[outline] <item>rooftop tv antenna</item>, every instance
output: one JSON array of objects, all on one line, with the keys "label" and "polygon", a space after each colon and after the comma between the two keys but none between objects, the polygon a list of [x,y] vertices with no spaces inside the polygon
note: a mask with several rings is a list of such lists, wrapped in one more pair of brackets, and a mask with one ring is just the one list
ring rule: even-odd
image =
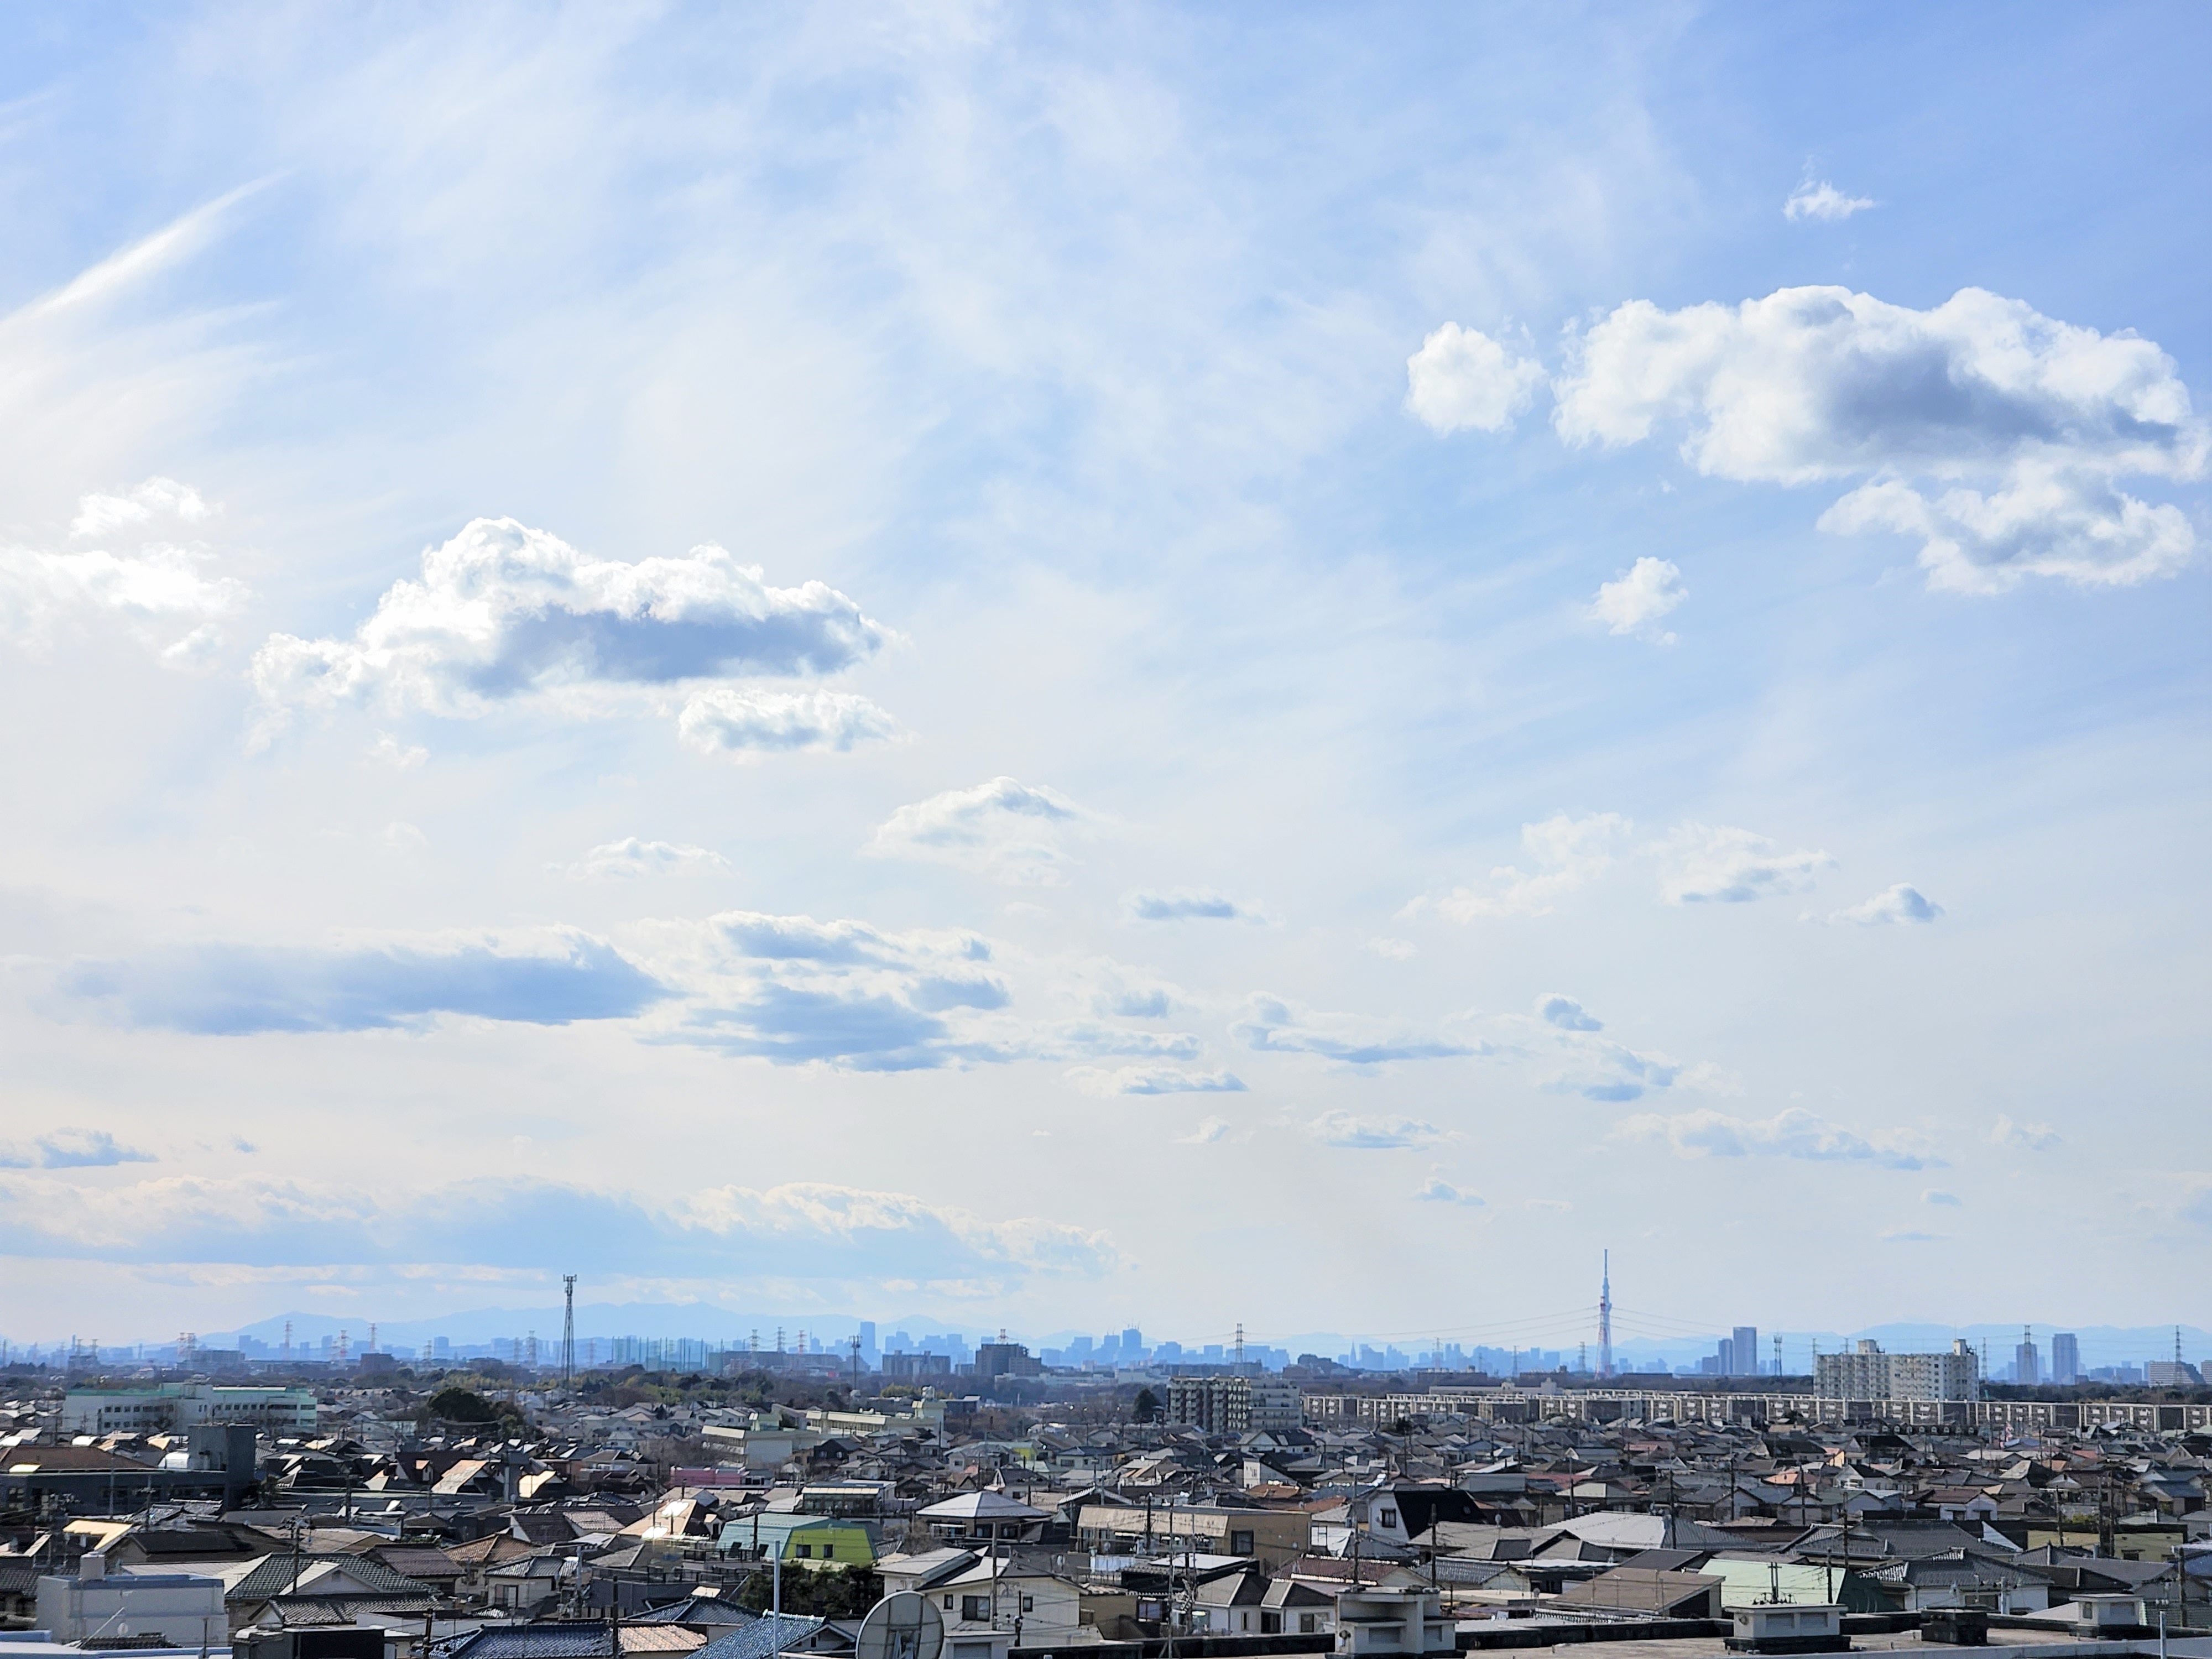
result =
[{"label": "rooftop tv antenna", "polygon": [[577,1275],[570,1273],[562,1275],[564,1291],[564,1320],[562,1353],[562,1382],[564,1389],[571,1388],[574,1383],[575,1353],[574,1299]]},{"label": "rooftop tv antenna", "polygon": [[941,1614],[929,1597],[909,1590],[890,1594],[877,1603],[863,1620],[855,1640],[854,1659],[938,1659],[943,1647],[944,1626]]}]

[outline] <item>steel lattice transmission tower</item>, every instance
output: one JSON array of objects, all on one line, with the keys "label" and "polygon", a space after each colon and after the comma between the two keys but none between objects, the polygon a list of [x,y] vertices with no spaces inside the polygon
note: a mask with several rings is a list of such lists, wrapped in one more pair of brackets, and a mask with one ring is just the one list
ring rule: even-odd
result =
[{"label": "steel lattice transmission tower", "polygon": [[1599,1304],[1599,1353],[1597,1375],[1601,1378],[1611,1378],[1614,1374],[1611,1326],[1612,1306],[1609,1278],[1609,1249],[1602,1254],[1601,1299]]},{"label": "steel lattice transmission tower", "polygon": [[574,1301],[576,1274],[563,1274],[564,1297],[564,1320],[562,1351],[562,1376],[564,1389],[573,1387],[575,1355]]}]

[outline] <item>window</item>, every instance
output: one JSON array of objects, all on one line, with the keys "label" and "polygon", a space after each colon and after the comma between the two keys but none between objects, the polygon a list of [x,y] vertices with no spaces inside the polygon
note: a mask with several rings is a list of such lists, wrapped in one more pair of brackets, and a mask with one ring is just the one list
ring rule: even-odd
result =
[{"label": "window", "polygon": [[1024,1614],[1035,1611],[1035,1598],[1033,1595],[1024,1594],[1020,1599],[1020,1609]]},{"label": "window", "polygon": [[797,1544],[795,1553],[799,1559],[810,1559],[811,1554],[811,1547],[805,1543]]},{"label": "window", "polygon": [[1378,1524],[1386,1528],[1395,1528],[1398,1523],[1397,1513],[1394,1510],[1384,1509],[1379,1511]]},{"label": "window", "polygon": [[1282,1634],[1283,1624],[1282,1614],[1279,1612],[1263,1611],[1261,1616],[1261,1633],[1265,1634]]},{"label": "window", "polygon": [[1233,1555],[1249,1556],[1255,1553],[1255,1534],[1249,1530],[1231,1532],[1229,1553]]},{"label": "window", "polygon": [[966,1595],[962,1597],[961,1618],[964,1620],[972,1622],[989,1620],[992,1617],[990,1597],[979,1595]]},{"label": "window", "polygon": [[1317,1620],[1319,1615],[1310,1613],[1299,1614],[1299,1634],[1316,1634],[1318,1628]]},{"label": "window", "polygon": [[947,1595],[943,1597],[943,1607],[945,1610],[950,1611],[955,1607],[955,1597],[951,1595]]}]

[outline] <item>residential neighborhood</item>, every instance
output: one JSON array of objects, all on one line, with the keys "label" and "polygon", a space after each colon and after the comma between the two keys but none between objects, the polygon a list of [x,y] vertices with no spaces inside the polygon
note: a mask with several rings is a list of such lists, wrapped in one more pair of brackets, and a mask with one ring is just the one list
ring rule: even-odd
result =
[{"label": "residential neighborhood", "polygon": [[1299,1653],[1433,1654],[1595,1641],[1651,1654],[1837,1650],[1959,1641],[1983,1646],[2212,1642],[2212,1399],[1826,1399],[1781,1379],[1717,1378],[1668,1389],[1626,1377],[1431,1381],[1423,1375],[1174,1374],[1018,1365],[922,1384],[873,1371],[750,1368],[733,1358],[717,1371],[393,1368],[285,1384],[9,1374],[0,1421],[5,1451],[0,1605],[11,1653],[142,1648],[313,1659],[562,1659],[585,1655],[854,1655],[869,1611],[894,1595],[927,1601],[955,1659]]}]

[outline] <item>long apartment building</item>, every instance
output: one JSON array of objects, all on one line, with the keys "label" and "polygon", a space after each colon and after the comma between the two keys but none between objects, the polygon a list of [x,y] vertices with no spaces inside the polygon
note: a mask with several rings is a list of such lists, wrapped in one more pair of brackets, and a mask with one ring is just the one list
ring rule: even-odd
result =
[{"label": "long apartment building", "polygon": [[271,1434],[313,1432],[318,1422],[314,1391],[303,1387],[232,1386],[205,1383],[161,1383],[148,1389],[70,1389],[65,1396],[61,1421],[67,1433],[95,1435],[174,1432],[212,1424],[242,1424]]},{"label": "long apartment building", "polygon": [[1814,1390],[1821,1396],[1850,1400],[1917,1401],[1969,1401],[1979,1398],[1979,1362],[1971,1346],[1962,1340],[1954,1341],[1949,1352],[1887,1354],[1873,1340],[1861,1340],[1851,1352],[1817,1357]]}]

